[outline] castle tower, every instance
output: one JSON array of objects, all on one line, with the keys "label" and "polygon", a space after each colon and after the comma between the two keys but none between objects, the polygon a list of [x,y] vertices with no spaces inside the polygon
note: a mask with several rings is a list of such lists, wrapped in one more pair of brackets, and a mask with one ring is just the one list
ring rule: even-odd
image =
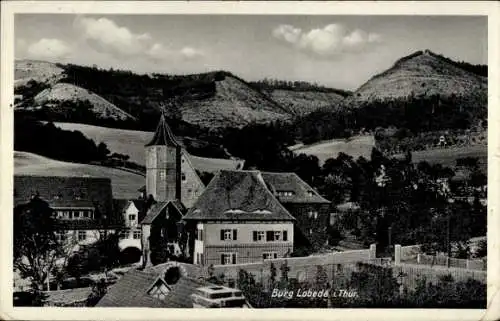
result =
[{"label": "castle tower", "polygon": [[156,201],[181,200],[181,146],[171,131],[162,112],[162,114],[153,138],[149,143],[145,145],[146,163],[146,196],[152,195]]}]

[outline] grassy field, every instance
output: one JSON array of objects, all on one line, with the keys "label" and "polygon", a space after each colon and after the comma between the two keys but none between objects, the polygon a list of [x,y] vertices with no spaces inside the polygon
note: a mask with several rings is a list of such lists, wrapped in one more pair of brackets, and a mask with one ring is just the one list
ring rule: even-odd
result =
[{"label": "grassy field", "polygon": [[[371,136],[358,136],[348,140],[340,139],[335,139],[309,145],[296,145],[289,148],[296,153],[304,153],[308,155],[316,155],[322,165],[326,159],[336,157],[341,152],[349,155],[356,159],[361,156],[370,159],[371,151],[375,144],[375,139]],[[486,172],[487,166],[487,146],[483,145],[473,145],[466,147],[454,147],[443,149],[436,149],[412,152],[413,162],[417,163],[421,161],[426,161],[432,164],[441,164],[445,166],[451,167],[455,166],[457,159],[467,157],[478,157],[481,168]],[[393,156],[397,158],[404,158],[403,153]]]},{"label": "grassy field", "polygon": [[[87,137],[92,139],[97,143],[104,142],[112,152],[129,155],[131,161],[141,165],[145,165],[145,158],[144,145],[152,139],[153,132],[140,131],[109,128],[91,125],[74,123],[63,123],[59,122],[54,125],[65,130],[76,130],[81,132]],[[190,157],[192,163],[195,168],[201,171],[212,172],[223,169],[235,169],[240,162],[235,160],[225,159],[209,158],[194,156]]]},{"label": "grassy field", "polygon": [[356,159],[361,156],[369,159],[371,154],[372,149],[375,145],[375,140],[373,136],[367,136],[358,136],[347,139],[334,139],[309,145],[297,146],[293,146],[289,148],[297,154],[302,153],[309,155],[314,155],[318,157],[320,164],[322,164],[329,158],[335,158],[341,152],[351,156]]},{"label": "grassy field", "polygon": [[[443,149],[437,149],[421,151],[417,151],[412,153],[412,159],[415,164],[421,161],[426,161],[432,164],[442,164],[443,166],[454,167],[458,158],[472,157],[476,157],[479,159],[479,163],[482,169],[486,172],[487,166],[487,146],[483,145],[473,145],[466,147],[454,147]],[[400,158],[404,157],[404,155],[397,155],[394,157]]]},{"label": "grassy field", "polygon": [[24,152],[16,152],[14,154],[14,173],[20,175],[27,175],[42,176],[46,175],[59,176],[77,176],[100,177],[111,178],[114,198],[121,198],[125,199],[136,198],[138,195],[138,189],[145,184],[145,177],[117,169],[91,165],[64,162],[51,159],[35,154]]}]

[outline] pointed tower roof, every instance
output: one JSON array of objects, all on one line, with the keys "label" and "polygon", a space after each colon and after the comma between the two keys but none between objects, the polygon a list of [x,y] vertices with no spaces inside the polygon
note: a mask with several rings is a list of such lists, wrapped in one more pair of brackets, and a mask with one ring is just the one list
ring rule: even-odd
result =
[{"label": "pointed tower roof", "polygon": [[164,145],[177,147],[181,146],[179,142],[176,139],[165,119],[164,113],[162,112],[161,116],[154,135],[151,141],[144,146]]}]

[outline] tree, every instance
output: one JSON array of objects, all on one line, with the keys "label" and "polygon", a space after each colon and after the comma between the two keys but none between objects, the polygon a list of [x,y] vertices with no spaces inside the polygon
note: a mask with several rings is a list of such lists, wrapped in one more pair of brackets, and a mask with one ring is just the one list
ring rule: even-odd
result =
[{"label": "tree", "polygon": [[274,286],[275,282],[276,282],[277,270],[274,264],[272,263],[271,262],[270,269],[270,280],[271,286]]},{"label": "tree", "polygon": [[169,258],[172,254],[169,249],[168,240],[164,237],[156,233],[154,235],[153,232],[150,238],[151,262],[154,266],[155,265],[167,262]]},{"label": "tree", "polygon": [[288,272],[290,271],[290,267],[288,265],[287,261],[285,260],[282,264],[280,268],[281,272],[280,283],[285,284],[289,283],[288,282]]},{"label": "tree", "polygon": [[103,160],[106,159],[110,152],[110,151],[105,143],[101,142],[97,147],[97,153],[99,158]]},{"label": "tree", "polygon": [[21,277],[31,279],[33,292],[38,293],[43,290],[44,283],[52,270],[55,264],[56,259],[61,252],[61,247],[56,238],[55,220],[53,212],[48,203],[40,199],[37,194],[29,203],[17,206],[14,210],[14,268],[20,272]]},{"label": "tree", "polygon": [[100,281],[95,282],[93,286],[92,287],[92,291],[89,295],[87,299],[86,306],[88,307],[92,307],[96,305],[99,301],[107,292],[107,285],[105,280],[103,279],[98,280]]}]

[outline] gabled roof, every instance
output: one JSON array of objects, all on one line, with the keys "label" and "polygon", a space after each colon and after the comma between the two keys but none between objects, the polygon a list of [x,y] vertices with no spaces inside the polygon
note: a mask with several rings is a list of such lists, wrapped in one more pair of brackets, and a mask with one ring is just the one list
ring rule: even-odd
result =
[{"label": "gabled roof", "polygon": [[150,208],[147,213],[143,220],[142,219],[141,224],[152,224],[152,223],[165,208],[169,205],[179,213],[180,217],[182,217],[186,210],[184,206],[181,202],[177,200],[172,200],[174,201],[163,201],[154,203]]},{"label": "gabled roof", "polygon": [[122,213],[126,208],[129,202],[129,200],[125,199],[113,199],[113,208],[116,214],[117,213]]},{"label": "gabled roof", "polygon": [[164,302],[151,296],[147,293],[151,288],[160,278],[158,273],[136,270],[135,269],[128,272],[124,275],[113,285],[109,288],[105,296],[97,303],[96,307],[155,307],[159,308],[166,307]]},{"label": "gabled roof", "polygon": [[291,221],[295,219],[272,194],[266,186],[261,174],[257,171],[229,171],[223,170],[218,173],[208,185],[203,193],[184,217],[187,220],[238,220],[249,221],[289,220]]},{"label": "gabled roof", "polygon": [[143,210],[145,204],[144,200],[140,199],[134,199],[136,200],[132,200],[133,203],[136,208],[139,212]]},{"label": "gabled roof", "polygon": [[87,287],[83,288],[79,288],[60,290],[55,290],[43,292],[47,295],[46,301],[51,304],[56,305],[69,305],[72,303],[82,302],[87,300],[88,296],[92,293],[92,287]]},{"label": "gabled roof", "polygon": [[176,139],[166,121],[163,113],[162,113],[154,135],[152,140],[144,146],[155,146],[160,145],[177,147],[181,147],[180,143]]},{"label": "gabled roof", "polygon": [[113,202],[111,182],[110,178],[84,177],[41,176],[19,175],[14,175],[14,204],[20,204],[29,202],[34,194],[38,193],[40,198],[46,201],[52,207],[93,207],[97,209],[101,215],[105,215],[109,218],[113,216]]},{"label": "gabled roof", "polygon": [[[141,270],[133,269],[128,272],[112,286],[108,290],[105,296],[98,302],[97,307],[146,307],[169,308],[192,308],[192,301],[190,295],[194,293],[195,289],[203,286],[212,285],[212,284],[202,279],[195,279],[191,277],[183,276],[174,284],[168,285],[161,277],[162,270],[154,269]],[[159,281],[164,283],[170,290],[163,301],[148,294],[148,291]]]},{"label": "gabled roof", "polygon": [[[265,182],[281,203],[331,203],[316,192],[313,188],[300,178],[296,173],[292,173],[262,172],[262,176]],[[279,191],[288,192],[292,192],[292,195],[288,196],[278,195]]]}]

